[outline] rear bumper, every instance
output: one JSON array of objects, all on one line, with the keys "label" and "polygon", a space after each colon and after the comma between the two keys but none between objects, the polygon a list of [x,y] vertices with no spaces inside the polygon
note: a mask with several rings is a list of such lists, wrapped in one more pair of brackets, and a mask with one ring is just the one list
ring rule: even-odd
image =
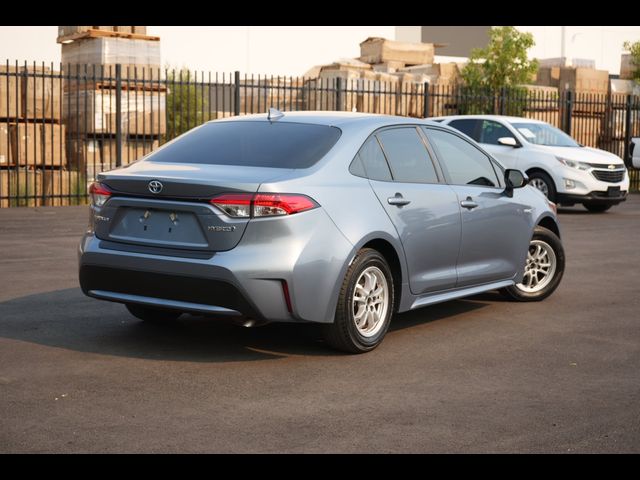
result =
[{"label": "rear bumper", "polygon": [[[136,303],[215,315],[235,315],[276,322],[289,322],[302,321],[329,323],[333,321],[340,283],[353,248],[324,211],[320,208],[283,218],[275,217],[250,221],[239,244],[231,250],[207,253],[184,250],[152,248],[118,242],[109,242],[98,238],[92,233],[86,233],[79,246],[79,273],[81,287],[85,294],[100,299],[123,303]],[[291,310],[287,304],[282,282],[287,282],[291,303]]]},{"label": "rear bumper", "polygon": [[557,193],[556,203],[563,205],[572,205],[578,203],[584,203],[606,205],[616,205],[626,200],[628,194],[626,191],[622,191],[620,195],[611,197],[606,191],[594,191],[585,195],[581,195],[561,193]]},{"label": "rear bumper", "polygon": [[188,312],[215,315],[240,316],[263,319],[256,309],[237,287],[228,282],[219,280],[126,269],[84,264],[80,268],[79,277],[81,288],[86,295],[100,299],[122,303],[134,303],[158,307],[173,308]]}]

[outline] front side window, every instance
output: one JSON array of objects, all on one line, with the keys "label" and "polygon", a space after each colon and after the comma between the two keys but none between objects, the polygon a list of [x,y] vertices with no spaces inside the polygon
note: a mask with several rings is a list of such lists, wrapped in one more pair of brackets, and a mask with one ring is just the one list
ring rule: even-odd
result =
[{"label": "front side window", "polygon": [[449,183],[456,185],[476,185],[494,187],[498,187],[500,184],[492,163],[488,156],[467,141],[451,133],[445,131],[432,129],[425,129],[429,140],[435,149]]},{"label": "front side window", "polygon": [[483,120],[480,135],[479,143],[495,145],[500,145],[497,139],[507,137],[516,139],[515,138],[508,128],[498,122],[490,120]]},{"label": "front side window", "polygon": [[415,127],[395,128],[381,131],[376,134],[381,143],[392,171],[394,181],[412,183],[439,183],[436,172],[427,150]]}]

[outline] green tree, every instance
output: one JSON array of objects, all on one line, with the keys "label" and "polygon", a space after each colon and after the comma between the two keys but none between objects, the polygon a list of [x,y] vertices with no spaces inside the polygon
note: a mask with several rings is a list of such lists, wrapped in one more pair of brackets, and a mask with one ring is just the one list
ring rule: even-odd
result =
[{"label": "green tree", "polygon": [[496,92],[504,87],[510,87],[527,83],[538,70],[538,60],[528,60],[527,51],[535,45],[532,33],[521,32],[510,26],[503,26],[491,28],[489,44],[485,47],[472,50],[469,61],[462,71],[462,77],[468,87],[475,88],[487,88]]},{"label": "green tree", "polygon": [[167,119],[167,132],[165,140],[169,140],[211,119],[209,108],[209,90],[202,77],[189,71],[186,67],[179,69],[168,70],[166,78],[168,90],[166,99]]},{"label": "green tree", "polygon": [[528,83],[537,71],[538,65],[537,60],[528,60],[527,52],[535,43],[532,34],[520,32],[511,26],[492,27],[488,45],[483,48],[473,49],[468,63],[463,69],[461,73],[465,85],[461,89],[461,100],[458,107],[460,114],[479,114],[498,113],[510,115],[521,115],[529,97],[529,92],[519,85]]},{"label": "green tree", "polygon": [[633,67],[633,71],[632,76],[636,83],[640,83],[640,41],[633,42],[625,41],[623,46],[625,50],[629,51],[631,55],[631,66]]}]

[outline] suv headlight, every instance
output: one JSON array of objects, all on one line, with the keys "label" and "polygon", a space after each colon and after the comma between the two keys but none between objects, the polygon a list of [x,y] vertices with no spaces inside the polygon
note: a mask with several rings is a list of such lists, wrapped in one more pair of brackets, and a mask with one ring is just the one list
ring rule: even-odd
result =
[{"label": "suv headlight", "polygon": [[571,168],[574,168],[579,170],[583,170],[585,171],[590,169],[591,167],[588,163],[572,160],[567,159],[560,157],[555,157],[559,162]]}]

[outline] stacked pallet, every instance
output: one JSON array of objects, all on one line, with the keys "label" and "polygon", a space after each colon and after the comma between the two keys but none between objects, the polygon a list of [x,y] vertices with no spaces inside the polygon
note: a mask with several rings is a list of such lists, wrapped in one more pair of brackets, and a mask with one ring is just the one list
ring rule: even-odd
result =
[{"label": "stacked pallet", "polygon": [[[24,66],[18,67],[1,66],[0,71],[0,197],[6,197],[24,191],[31,195],[38,191],[44,191],[43,178],[45,169],[49,186],[49,195],[61,195],[53,176],[61,177],[66,175],[67,159],[64,142],[65,127],[61,122],[61,75],[47,67]],[[28,188],[25,182],[30,176],[33,180],[32,188]],[[0,206],[6,206],[7,199],[0,201]]]},{"label": "stacked pallet", "polygon": [[[166,133],[166,85],[161,82],[159,37],[146,35],[146,27],[101,26],[97,27],[75,26],[71,27],[59,27],[58,42],[62,44],[62,61],[65,78],[65,83],[62,114],[68,130],[67,140],[70,164],[79,171],[88,171],[90,181],[93,173],[111,169],[134,161],[157,148],[161,136]],[[121,136],[121,146],[122,156],[119,163],[116,154],[116,135],[119,129]],[[121,116],[116,115],[119,96]],[[121,67],[119,78],[116,69],[118,63]]]},{"label": "stacked pallet", "polygon": [[[370,37],[360,44],[361,56],[356,59],[343,59],[328,65],[315,67],[307,73],[315,76],[307,81],[310,93],[309,108],[326,109],[326,104],[339,109],[406,115],[420,117],[424,111],[424,100],[423,91],[425,83],[442,87],[457,85],[460,81],[460,66],[454,63],[448,64],[439,64],[434,62],[434,51],[439,45],[431,43],[417,43],[399,42],[377,37]],[[332,88],[336,83],[338,78],[344,91],[340,98],[340,106]],[[431,111],[437,110],[437,100],[432,97]],[[440,114],[445,112],[434,112]]]}]

